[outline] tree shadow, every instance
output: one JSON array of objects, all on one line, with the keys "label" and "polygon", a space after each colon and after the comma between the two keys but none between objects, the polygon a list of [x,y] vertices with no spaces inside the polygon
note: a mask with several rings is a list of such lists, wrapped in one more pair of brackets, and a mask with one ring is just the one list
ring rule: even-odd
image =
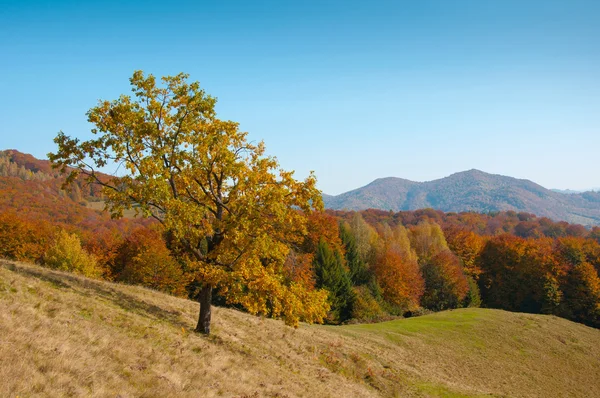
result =
[{"label": "tree shadow", "polygon": [[110,287],[106,285],[106,282],[97,281],[62,272],[49,269],[39,269],[4,260],[0,260],[0,265],[11,271],[47,282],[59,289],[65,289],[86,297],[99,297],[109,301],[113,304],[128,312],[132,312],[153,320],[163,320],[179,327],[189,328],[190,324],[181,319],[182,312],[175,310],[168,310],[147,302],[139,298]]}]

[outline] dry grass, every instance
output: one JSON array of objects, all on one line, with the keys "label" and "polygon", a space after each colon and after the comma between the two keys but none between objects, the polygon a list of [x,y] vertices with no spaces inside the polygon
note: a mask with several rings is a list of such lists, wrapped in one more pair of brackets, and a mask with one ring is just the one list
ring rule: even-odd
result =
[{"label": "dry grass", "polygon": [[458,397],[467,396],[579,396],[583,397],[600,396],[600,331],[554,317],[474,309],[457,310],[411,319],[376,324],[336,327],[303,325],[298,329],[288,328],[278,321],[254,317],[238,311],[220,308],[214,309],[213,336],[207,338],[193,333],[198,308],[196,303],[141,288],[91,280],[26,264],[0,261],[0,396],[76,396],[165,397],[173,396],[280,397],[308,396],[313,397],[426,396]]},{"label": "dry grass", "polygon": [[[87,202],[87,207],[91,209],[99,211],[104,212],[105,202],[102,200],[98,201],[93,201]],[[123,217],[131,219],[136,218],[136,213],[134,209],[127,209],[123,211]]]}]

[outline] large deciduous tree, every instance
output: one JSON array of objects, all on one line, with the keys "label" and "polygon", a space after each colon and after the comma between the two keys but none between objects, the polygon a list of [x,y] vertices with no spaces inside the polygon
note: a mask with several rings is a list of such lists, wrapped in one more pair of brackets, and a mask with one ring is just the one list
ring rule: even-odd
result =
[{"label": "large deciduous tree", "polygon": [[[289,324],[296,325],[298,321],[321,322],[328,309],[326,291],[308,289],[284,277],[283,266],[290,246],[301,244],[306,231],[306,217],[312,210],[322,208],[322,200],[313,173],[303,181],[297,181],[291,172],[281,170],[275,158],[266,156],[264,143],[253,144],[247,140],[247,133],[239,131],[238,123],[217,119],[214,108],[216,100],[204,92],[197,82],[187,83],[188,75],[182,74],[162,78],[162,85],[152,76],[137,70],[130,80],[134,96],[123,95],[111,102],[101,101],[88,112],[88,121],[94,125],[92,139],[84,141],[59,133],[55,140],[58,145],[57,154],[48,154],[54,165],[68,174],[67,183],[82,175],[90,182],[104,187],[107,209],[116,217],[122,216],[124,210],[132,208],[145,216],[157,219],[175,240],[188,261],[202,287],[199,295],[200,315],[196,331],[210,334],[212,292],[215,287],[232,303],[242,304],[249,312],[281,317]],[[97,170],[111,164],[119,165],[120,175],[109,178],[102,177]]]}]

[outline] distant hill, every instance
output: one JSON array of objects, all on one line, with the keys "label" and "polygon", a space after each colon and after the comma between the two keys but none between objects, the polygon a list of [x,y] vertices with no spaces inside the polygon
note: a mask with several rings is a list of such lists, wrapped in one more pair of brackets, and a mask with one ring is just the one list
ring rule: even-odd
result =
[{"label": "distant hill", "polygon": [[67,396],[255,397],[600,397],[600,330],[551,316],[508,312],[489,309],[469,308],[374,324],[336,326],[302,325],[296,330],[276,320],[257,317],[232,309],[215,307],[213,336],[207,337],[193,333],[199,304],[139,287],[98,281],[22,263],[0,260],[0,377],[0,397]]},{"label": "distant hill", "polygon": [[[103,196],[100,188],[96,185],[89,185],[81,178],[75,181],[69,190],[61,189],[66,177],[52,168],[49,160],[40,160],[29,154],[25,154],[15,150],[2,150],[0,154],[0,212],[7,212],[18,213],[22,218],[37,219],[43,219],[64,226],[71,226],[76,225],[80,228],[95,231],[107,228],[117,227],[123,230],[128,223],[132,226],[152,223],[150,219],[120,220],[111,219],[109,213],[100,211],[104,208]],[[134,217],[135,211],[126,211],[125,216]],[[110,178],[110,176],[101,174],[100,178]]]},{"label": "distant hill", "polygon": [[363,187],[335,196],[324,195],[325,208],[339,210],[362,210],[370,208],[398,211],[413,210],[424,208],[432,208],[447,212],[477,211],[481,212],[513,210],[519,212],[526,212],[554,219],[591,226],[600,224],[600,192],[571,193],[567,194],[550,190],[528,180],[487,173],[473,169],[468,171],[456,173],[441,179],[425,182],[418,182],[392,177],[378,179]]},{"label": "distant hill", "polygon": [[[323,195],[325,207],[337,210],[362,210],[370,208],[395,211],[431,208],[448,212],[474,211],[479,212],[514,210],[588,226],[600,225],[600,192],[566,193],[550,190],[528,180],[490,174],[474,169],[429,182],[418,182],[392,177],[378,179],[361,188],[335,196]],[[78,224],[83,219],[96,222],[100,213],[92,211],[103,208],[102,195],[99,188],[78,181],[71,191],[65,192],[61,188],[64,177],[51,168],[50,161],[37,159],[31,155],[14,150],[5,150],[0,153],[0,210],[12,210],[26,213],[35,217],[51,218],[55,221]],[[134,216],[130,210],[126,215]],[[48,213],[49,207],[55,210]]]}]

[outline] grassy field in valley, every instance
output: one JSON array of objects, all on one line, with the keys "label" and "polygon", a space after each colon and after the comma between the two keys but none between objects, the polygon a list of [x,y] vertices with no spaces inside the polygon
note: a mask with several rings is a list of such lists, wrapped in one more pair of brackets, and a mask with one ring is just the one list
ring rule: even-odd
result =
[{"label": "grassy field in valley", "polygon": [[600,397],[600,331],[556,317],[514,313],[485,309],[461,309],[408,319],[372,324],[340,326],[302,325],[296,330],[279,321],[255,317],[233,309],[216,308],[213,317],[213,336],[206,337],[193,333],[199,304],[142,288],[88,279],[27,264],[0,260],[0,397],[52,396],[187,397],[375,397],[379,396],[418,397]]}]

